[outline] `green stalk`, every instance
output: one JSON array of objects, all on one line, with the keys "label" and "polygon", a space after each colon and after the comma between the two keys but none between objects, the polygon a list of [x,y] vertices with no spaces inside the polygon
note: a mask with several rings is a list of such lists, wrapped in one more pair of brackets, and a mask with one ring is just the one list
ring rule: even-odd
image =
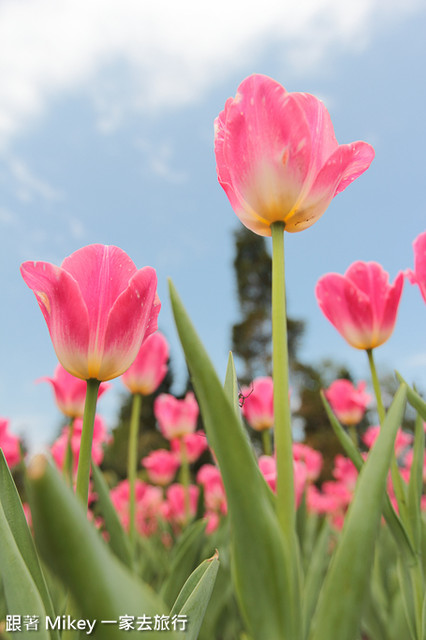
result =
[{"label": "green stalk", "polygon": [[[411,581],[414,600],[414,607],[416,631],[418,638],[422,638],[422,617],[424,589],[422,569],[419,563],[419,557],[417,556],[415,564],[408,567],[409,576]],[[407,510],[406,492],[402,481],[397,462],[395,452],[392,456],[390,468],[392,481],[397,498],[400,514],[404,523],[410,520]],[[367,353],[369,361],[374,391],[375,393],[380,424],[382,424],[385,417],[385,411],[381,396],[380,386],[374,361],[372,349],[368,349]]]},{"label": "green stalk", "polygon": [[73,476],[73,472],[74,462],[72,448],[72,439],[74,428],[75,417],[72,417],[69,423],[68,428],[67,446],[66,451],[63,467],[63,474],[66,480],[72,488]]},{"label": "green stalk", "polygon": [[[295,508],[291,421],[289,401],[287,325],[286,308],[284,256],[284,223],[276,222],[271,225],[272,239],[272,331],[273,353],[273,377],[274,387],[273,391],[274,407],[275,443],[277,467],[276,502],[277,516],[288,548],[293,550],[295,538]],[[296,553],[290,556],[295,557]]]},{"label": "green stalk", "polygon": [[135,486],[137,467],[139,427],[142,403],[142,395],[139,393],[134,393],[133,395],[129,437],[128,446],[128,471],[129,493],[129,537],[133,557],[134,556],[136,543],[135,514]]},{"label": "green stalk", "polygon": [[186,445],[183,437],[179,438],[180,448],[181,467],[179,477],[180,475],[180,480],[184,488],[185,523],[189,523],[190,517],[190,470]]},{"label": "green stalk", "polygon": [[94,423],[96,412],[96,408],[100,381],[96,379],[89,379],[87,382],[87,387],[84,412],[78,467],[77,472],[76,495],[80,498],[86,506],[88,502],[91,457]]},{"label": "green stalk", "polygon": [[366,350],[369,362],[372,379],[373,387],[376,399],[377,406],[377,410],[380,424],[382,424],[385,417],[385,411],[384,406],[382,401],[380,385],[374,360],[373,354],[373,350],[371,348]]},{"label": "green stalk", "polygon": [[262,439],[263,451],[264,455],[271,456],[272,454],[271,435],[269,427],[268,429],[266,429],[262,430]]}]

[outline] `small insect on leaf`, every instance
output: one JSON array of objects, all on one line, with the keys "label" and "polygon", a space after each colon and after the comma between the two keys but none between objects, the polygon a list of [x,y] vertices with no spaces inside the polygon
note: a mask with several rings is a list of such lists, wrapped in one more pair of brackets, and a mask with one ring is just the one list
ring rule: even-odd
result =
[{"label": "small insect on leaf", "polygon": [[246,399],[253,393],[254,389],[253,383],[252,381],[250,390],[245,395],[240,388],[240,390],[238,396],[239,406],[242,407],[243,407]]}]

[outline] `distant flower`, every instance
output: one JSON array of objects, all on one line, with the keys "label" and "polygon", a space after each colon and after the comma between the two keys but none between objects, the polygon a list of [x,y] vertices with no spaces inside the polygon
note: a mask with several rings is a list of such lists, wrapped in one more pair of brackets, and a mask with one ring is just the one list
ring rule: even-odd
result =
[{"label": "distant flower", "polygon": [[142,459],[142,463],[147,471],[149,480],[153,483],[164,486],[170,484],[174,478],[179,467],[180,463],[177,457],[173,452],[163,449],[158,449],[153,451],[147,456]]},{"label": "distant flower", "polygon": [[20,441],[18,437],[9,432],[9,420],[0,417],[0,447],[3,451],[7,463],[9,467],[12,467],[19,463],[21,459]]},{"label": "distant flower", "polygon": [[186,458],[189,464],[195,462],[208,447],[207,439],[205,433],[201,431],[195,431],[197,432],[185,434],[182,438],[172,439],[170,444],[172,450],[179,459],[181,458],[181,440],[182,440],[185,448]]},{"label": "distant flower", "polygon": [[195,432],[199,413],[199,408],[193,392],[188,392],[183,400],[179,400],[170,394],[161,394],[155,399],[154,406],[154,413],[159,425],[160,430],[164,437],[169,440],[176,438],[180,438],[187,434]]},{"label": "distant flower", "polygon": [[[404,431],[400,428],[397,433],[394,446],[395,450],[395,455],[398,457],[405,453],[412,444],[413,442],[413,434]],[[380,432],[380,425],[370,426],[365,432],[362,436],[362,440],[365,445],[370,449],[374,444]]]},{"label": "distant flower", "polygon": [[189,497],[189,517],[192,518],[195,516],[196,512],[199,493],[199,488],[194,485],[190,485],[188,488],[178,483],[176,483],[167,488],[166,495],[166,500],[163,506],[163,515],[168,521],[175,525],[182,526],[186,524],[188,519],[186,511],[186,496],[187,490]]},{"label": "distant flower", "polygon": [[389,284],[389,276],[380,265],[374,262],[363,262],[359,261],[352,264],[343,276],[339,274],[332,273],[322,276],[317,283],[315,292],[318,303],[325,316],[334,326],[346,341],[352,346],[359,349],[371,349],[384,343],[392,334],[394,327],[403,286],[404,274],[399,272],[393,284]]},{"label": "distant flower", "polygon": [[243,387],[241,390],[241,395],[243,399],[242,412],[249,425],[255,430],[260,431],[273,427],[274,423],[273,392],[273,381],[271,377],[259,377],[254,379],[251,387]]},{"label": "distant flower", "polygon": [[306,471],[306,478],[308,482],[313,482],[317,480],[321,471],[323,462],[323,458],[320,452],[305,444],[301,443],[293,443],[293,457],[296,462],[299,462],[304,464]]},{"label": "distant flower", "polygon": [[366,386],[366,382],[360,382],[356,388],[351,381],[344,379],[340,379],[334,381],[325,392],[325,396],[339,421],[344,425],[348,426],[357,424],[362,420],[371,397],[365,390]]},{"label": "distant flower", "polygon": [[282,221],[289,232],[301,231],[313,225],[326,210],[332,199],[368,168],[374,156],[374,149],[368,144],[361,141],[343,145],[337,143],[329,114],[322,102],[312,95],[304,93],[289,93],[279,83],[264,75],[251,75],[240,84],[235,98],[229,98],[215,122],[215,148],[218,179],[225,191],[235,212],[245,226],[262,236],[271,236],[271,223]]},{"label": "distant flower", "polygon": [[222,478],[219,468],[211,464],[204,464],[198,471],[196,479],[198,484],[202,485],[204,493],[204,499],[207,511],[209,512],[215,512],[219,514],[226,514],[227,508],[226,496]]},{"label": "distant flower", "polygon": [[139,393],[143,395],[149,395],[157,389],[163,380],[167,372],[167,363],[169,356],[169,347],[166,339],[161,333],[157,332],[151,335],[143,342],[134,362],[130,367],[122,376],[122,381],[129,390],[133,393]]},{"label": "distant flower", "polygon": [[95,244],[78,250],[65,259],[60,267],[46,262],[26,262],[21,265],[21,273],[26,283],[33,291],[46,321],[55,351],[62,366],[74,376],[86,380],[91,378],[104,381],[117,377],[129,368],[135,358],[144,339],[157,329],[157,318],[160,306],[156,293],[157,279],[154,269],[148,267],[138,270],[126,253],[117,247]]},{"label": "distant flower", "polygon": [[414,271],[411,270],[407,270],[407,275],[411,283],[418,285],[422,296],[426,303],[426,231],[419,235],[413,243],[414,255]]},{"label": "distant flower", "polygon": [[[51,446],[51,453],[59,469],[63,469],[65,461],[68,446],[70,429],[72,429],[70,444],[73,458],[73,474],[77,473],[78,462],[80,450],[83,422],[82,418],[77,418],[72,426],[68,425],[63,429],[60,435]],[[92,460],[98,465],[102,462],[104,454],[104,447],[110,440],[103,418],[97,414],[95,417],[92,444]]]},{"label": "distant flower", "polygon": [[[135,487],[136,509],[136,526],[139,533],[144,536],[150,536],[157,532],[159,522],[162,518],[163,501],[162,490],[160,487],[154,487],[136,478]],[[129,525],[129,502],[130,490],[128,481],[126,478],[110,491],[110,498],[118,514],[123,527],[128,531]]]},{"label": "distant flower", "polygon": [[[54,392],[56,404],[62,413],[71,418],[83,416],[87,385],[85,381],[72,375],[65,370],[60,363],[55,369],[53,377],[42,377],[35,382],[49,382],[52,386]],[[98,398],[111,386],[106,383],[102,383],[99,388]]]}]

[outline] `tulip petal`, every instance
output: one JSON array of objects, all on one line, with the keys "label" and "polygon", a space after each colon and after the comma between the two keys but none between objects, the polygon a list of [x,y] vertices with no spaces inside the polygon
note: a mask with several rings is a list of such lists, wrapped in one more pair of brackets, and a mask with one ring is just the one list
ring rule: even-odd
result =
[{"label": "tulip petal", "polygon": [[316,296],[320,307],[326,317],[349,343],[356,348],[365,349],[377,347],[387,340],[393,331],[402,290],[404,275],[400,271],[393,285],[389,284],[388,275],[379,264],[371,262],[367,263],[358,261],[351,265],[344,276],[337,274],[327,274],[318,281],[316,289]]},{"label": "tulip petal", "polygon": [[365,263],[359,261],[352,264],[344,275],[351,280],[359,290],[363,291],[369,298],[375,324],[378,330],[385,332],[391,331],[395,323],[398,306],[402,291],[404,276],[402,272],[398,274],[393,285],[389,285],[389,278],[387,272],[378,264],[373,262]]},{"label": "tulip petal", "polygon": [[411,270],[407,270],[406,274],[411,284],[418,284],[422,297],[426,303],[426,232],[423,232],[417,237],[413,243],[415,268],[414,272]]},{"label": "tulip petal", "polygon": [[87,307],[82,297],[79,286],[73,277],[62,268],[46,262],[25,262],[21,267],[21,274],[27,285],[33,290],[48,327],[54,348],[58,359],[66,370],[76,377],[85,379],[87,370],[87,355],[89,343],[89,319]]},{"label": "tulip petal", "polygon": [[370,347],[371,328],[373,320],[368,298],[341,274],[327,274],[318,281],[315,292],[318,303],[325,316],[348,342],[356,348],[365,349]]},{"label": "tulip petal", "polygon": [[157,279],[155,270],[150,267],[145,267],[135,273],[128,283],[128,287],[118,297],[110,310],[107,320],[104,338],[104,349],[101,354],[93,353],[91,361],[89,357],[89,372],[91,376],[103,380],[108,380],[121,375],[134,361],[144,338],[157,329],[157,318],[160,308],[159,300],[156,294]]},{"label": "tulip petal", "polygon": [[284,215],[291,210],[309,173],[311,165],[311,142],[310,129],[300,103],[279,84],[266,76],[252,75],[240,84],[235,100],[227,102],[225,110],[217,120],[216,148],[219,180],[227,192],[232,187],[233,197],[239,204],[239,209],[244,209],[256,214],[270,225],[274,220],[282,220]]},{"label": "tulip petal", "polygon": [[366,170],[367,170],[374,158],[375,153],[373,147],[367,143],[360,141],[349,144],[339,145],[337,149],[331,155],[326,162],[317,176],[310,194],[310,198],[317,198],[325,193],[330,193],[332,198],[343,190]]}]

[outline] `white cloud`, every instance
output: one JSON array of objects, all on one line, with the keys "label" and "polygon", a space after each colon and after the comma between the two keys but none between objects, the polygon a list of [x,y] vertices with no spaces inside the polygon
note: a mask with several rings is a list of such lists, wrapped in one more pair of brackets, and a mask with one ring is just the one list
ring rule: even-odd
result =
[{"label": "white cloud", "polygon": [[[123,3],[116,0],[19,0],[3,0],[0,7],[0,140],[4,144],[46,111],[51,100],[83,86],[90,94],[99,113],[99,128],[106,132],[118,126],[129,111],[151,109],[184,104],[195,100],[214,84],[271,44],[285,50],[295,66],[318,65],[331,46],[355,49],[365,46],[375,25],[421,6],[421,0],[330,0],[299,0],[296,4],[279,0],[263,0],[261,5],[245,0],[218,0],[210,4],[192,0],[127,0]],[[109,84],[107,70],[120,69],[120,80]]]},{"label": "white cloud", "polygon": [[7,166],[12,178],[16,184],[16,194],[19,199],[26,202],[31,201],[35,196],[40,197],[44,200],[49,201],[54,201],[62,199],[61,193],[47,182],[35,175],[23,161],[17,158],[12,158],[7,160]]}]

